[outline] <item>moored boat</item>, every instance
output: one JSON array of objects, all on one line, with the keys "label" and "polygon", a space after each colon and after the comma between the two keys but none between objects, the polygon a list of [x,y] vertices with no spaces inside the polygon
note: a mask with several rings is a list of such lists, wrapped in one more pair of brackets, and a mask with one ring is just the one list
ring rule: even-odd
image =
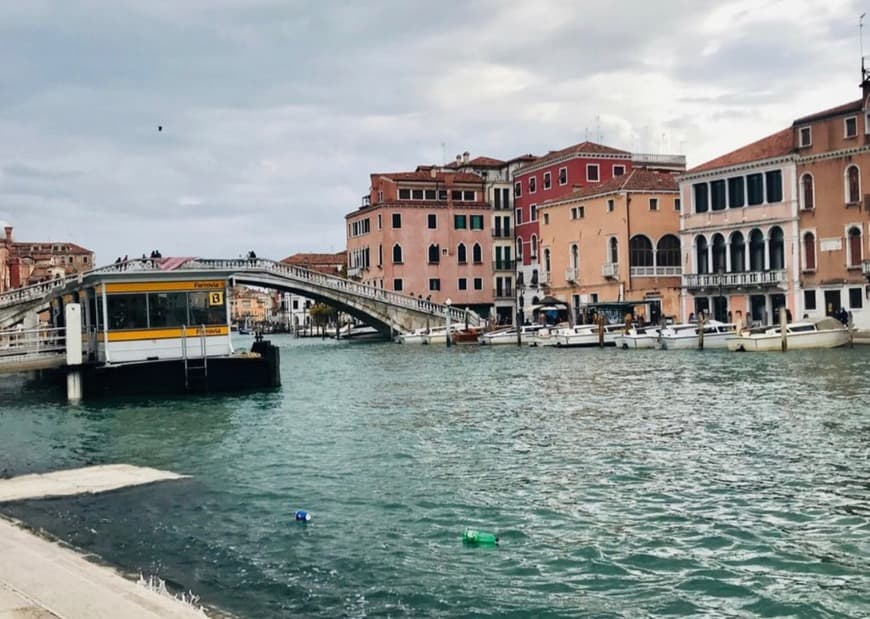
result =
[{"label": "moored boat", "polygon": [[[815,322],[809,321],[801,321],[787,324],[785,338],[788,350],[821,349],[834,348],[846,345],[850,338],[850,329],[834,318],[825,318]],[[781,328],[777,326],[746,331],[727,339],[727,348],[731,351],[761,352],[768,351],[781,351],[783,339]]]},{"label": "moored boat", "polygon": [[[560,348],[585,347],[594,347],[602,345],[599,326],[594,324],[587,324],[585,325],[577,325],[573,328],[572,332],[561,335],[557,338],[556,346]],[[603,346],[612,347],[616,345],[616,337],[622,333],[624,329],[624,325],[620,324],[604,324]]]},{"label": "moored boat", "polygon": [[655,349],[659,347],[659,337],[660,327],[651,324],[651,326],[630,328],[627,332],[617,335],[615,339],[615,344],[617,348],[626,349]]},{"label": "moored boat", "polygon": [[[479,337],[479,343],[486,345],[518,344],[518,334],[516,326],[502,329],[485,333]],[[525,325],[520,328],[519,335],[519,339],[520,343],[529,343],[532,336],[545,327],[542,325]]]},{"label": "moored boat", "polygon": [[[661,331],[660,338],[661,348],[666,350],[679,349],[695,349],[700,347],[699,329],[697,322],[687,324],[675,325]],[[725,349],[727,345],[727,339],[737,334],[737,326],[733,323],[725,323],[714,320],[704,321],[701,330],[703,334],[703,344],[705,349]]]}]

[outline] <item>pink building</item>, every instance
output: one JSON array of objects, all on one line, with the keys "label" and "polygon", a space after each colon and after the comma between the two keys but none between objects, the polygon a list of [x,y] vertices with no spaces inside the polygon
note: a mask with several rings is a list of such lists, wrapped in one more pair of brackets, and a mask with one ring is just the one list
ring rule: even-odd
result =
[{"label": "pink building", "polygon": [[430,166],[420,166],[413,172],[371,174],[371,189],[358,210],[346,215],[347,233],[348,275],[370,285],[443,303],[449,299],[453,305],[470,308],[483,315],[489,314],[496,292],[493,288],[492,235],[490,228],[491,208],[486,198],[486,182],[480,175]]}]

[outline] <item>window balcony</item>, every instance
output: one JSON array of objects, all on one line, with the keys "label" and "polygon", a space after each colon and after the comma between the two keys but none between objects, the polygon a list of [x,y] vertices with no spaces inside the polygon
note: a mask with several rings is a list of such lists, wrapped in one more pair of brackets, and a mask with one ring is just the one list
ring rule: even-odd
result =
[{"label": "window balcony", "polygon": [[683,287],[692,290],[700,290],[704,289],[715,290],[721,288],[725,290],[730,290],[746,288],[757,288],[786,286],[787,280],[787,270],[771,270],[769,271],[758,271],[705,274],[687,274],[683,276]]},{"label": "window balcony", "polygon": [[495,294],[495,299],[500,300],[513,300],[515,295],[514,294],[514,290],[511,288],[504,288],[500,289],[496,289]]},{"label": "window balcony", "polygon": [[580,272],[579,274],[579,269],[575,268],[567,268],[565,274],[565,278],[567,282],[571,283],[575,283],[579,282]]},{"label": "window balcony", "polygon": [[644,277],[679,277],[682,273],[682,268],[679,266],[633,266],[631,269],[631,278]]},{"label": "window balcony", "polygon": [[863,275],[869,279],[870,279],[870,260],[864,260],[862,264],[862,271]]},{"label": "window balcony", "polygon": [[510,228],[492,228],[492,234],[493,238],[508,239],[512,238],[512,232]]},{"label": "window balcony", "polygon": [[604,263],[602,266],[602,277],[609,279],[614,279],[618,278],[619,267],[619,263]]},{"label": "window balcony", "polygon": [[516,261],[512,260],[495,260],[494,263],[494,269],[497,271],[507,271],[511,272],[515,271]]}]

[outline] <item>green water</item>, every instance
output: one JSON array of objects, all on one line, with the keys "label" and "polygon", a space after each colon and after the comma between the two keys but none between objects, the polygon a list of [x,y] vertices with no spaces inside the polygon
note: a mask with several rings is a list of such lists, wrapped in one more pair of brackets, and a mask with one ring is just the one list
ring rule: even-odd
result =
[{"label": "green water", "polygon": [[[189,474],[190,479],[95,496],[6,504],[0,510],[49,531],[131,573],[155,574],[207,602],[244,617],[578,616],[582,617],[731,616],[870,617],[870,348],[754,355],[709,351],[646,351],[436,347],[272,338],[282,345],[283,387],[276,392],[184,399],[106,401],[68,408],[57,394],[13,377],[0,378],[0,474],[7,475],[100,463],[128,462]],[[495,533],[498,546],[474,546],[461,541],[465,527]],[[308,524],[293,520],[298,508],[312,513]]]}]

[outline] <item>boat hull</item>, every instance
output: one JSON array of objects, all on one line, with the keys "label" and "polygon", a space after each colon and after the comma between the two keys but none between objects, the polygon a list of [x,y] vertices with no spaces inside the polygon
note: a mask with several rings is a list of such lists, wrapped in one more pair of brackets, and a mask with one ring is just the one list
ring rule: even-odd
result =
[{"label": "boat hull", "polygon": [[[845,346],[849,341],[849,334],[847,329],[833,329],[835,330],[788,334],[787,339],[788,350],[828,349]],[[727,347],[729,351],[750,352],[770,352],[782,350],[782,336],[778,334],[767,334],[740,336],[729,338],[727,342]]]}]

